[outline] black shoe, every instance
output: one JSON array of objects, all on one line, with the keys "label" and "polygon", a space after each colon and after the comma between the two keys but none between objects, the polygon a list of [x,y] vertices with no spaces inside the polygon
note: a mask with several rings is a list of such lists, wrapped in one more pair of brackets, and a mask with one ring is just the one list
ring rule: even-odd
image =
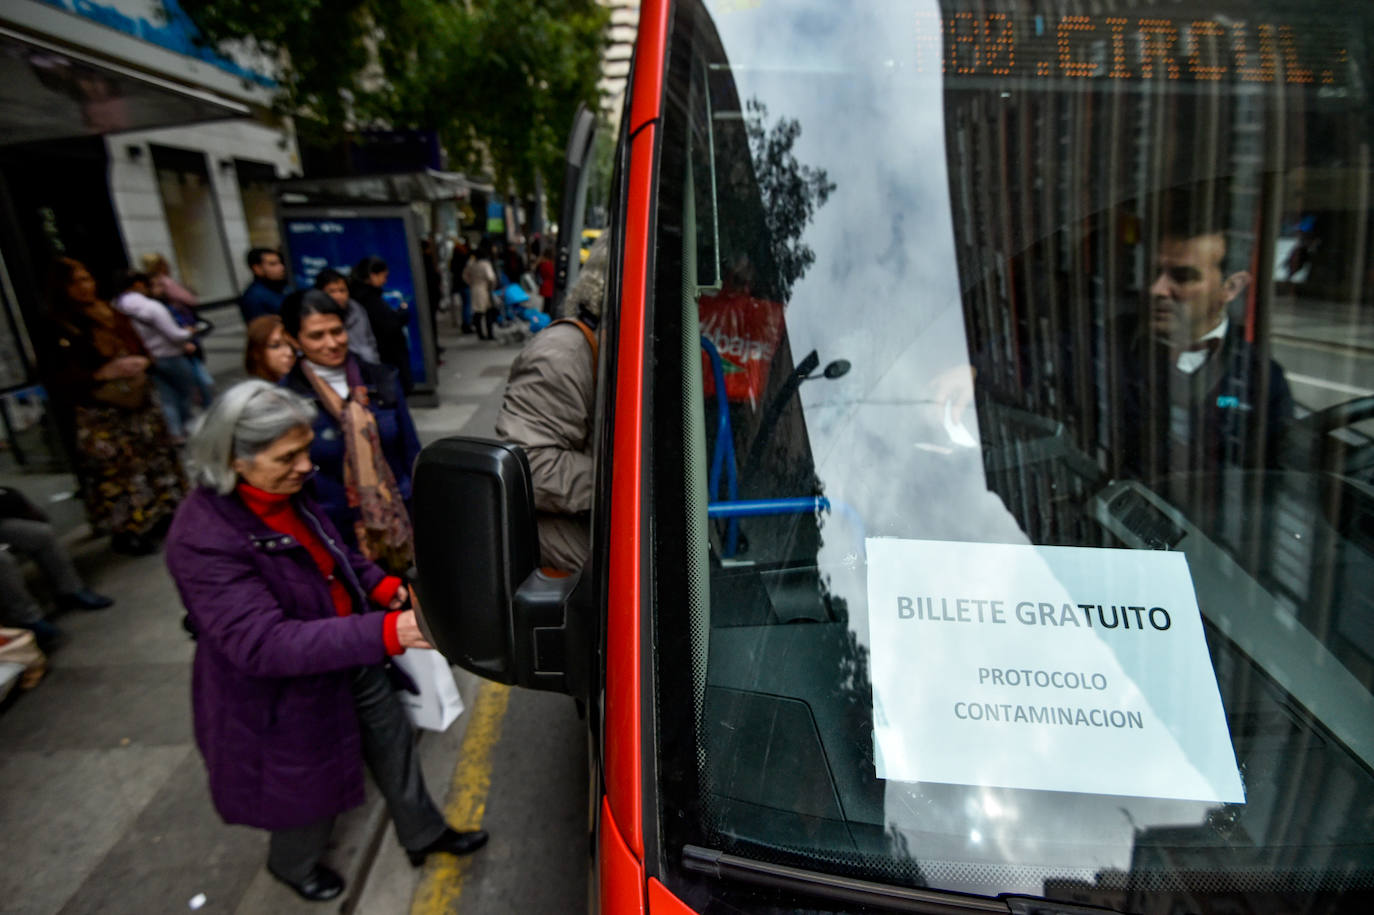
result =
[{"label": "black shoe", "polygon": [[449,827],[440,837],[420,850],[407,850],[407,855],[413,866],[418,867],[424,863],[428,855],[434,853],[445,853],[455,855],[464,855],[476,851],[486,844],[489,837],[487,831],[481,830],[459,832]]},{"label": "black shoe", "polygon": [[51,650],[61,638],[62,634],[60,629],[49,621],[40,619],[32,622],[19,624],[20,628],[29,629],[34,635],[37,646],[45,653]]},{"label": "black shoe", "polygon": [[108,608],[114,604],[113,599],[86,588],[82,588],[77,591],[67,594],[59,595],[57,601],[60,608],[64,610],[98,610]]},{"label": "black shoe", "polygon": [[156,542],[151,538],[137,534],[121,532],[113,535],[111,539],[111,549],[116,552],[132,556],[142,556],[152,554],[156,549]]},{"label": "black shoe", "polygon": [[333,870],[323,865],[317,865],[304,880],[297,882],[285,878],[268,868],[269,873],[276,879],[293,889],[299,896],[308,901],[319,902],[330,900],[340,895],[345,885],[343,878]]}]

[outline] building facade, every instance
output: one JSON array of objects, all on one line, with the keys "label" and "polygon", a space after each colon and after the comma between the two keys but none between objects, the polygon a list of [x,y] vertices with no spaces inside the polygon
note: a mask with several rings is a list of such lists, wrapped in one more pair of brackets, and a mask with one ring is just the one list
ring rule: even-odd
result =
[{"label": "building facade", "polygon": [[243,257],[250,246],[277,243],[276,213],[270,182],[300,172],[293,131],[273,117],[270,106],[275,86],[271,63],[245,54],[227,58],[197,44],[195,30],[174,0],[14,0],[0,7],[0,294],[0,420],[4,420],[3,463],[21,468],[62,463],[53,433],[44,434],[41,352],[34,339],[44,321],[50,266],[56,257],[76,258],[89,268],[106,295],[114,273],[151,253],[165,256],[173,272],[208,305],[232,300],[249,276]]},{"label": "building facade", "polygon": [[603,58],[602,75],[598,85],[603,97],[602,110],[613,123],[618,123],[625,96],[639,17],[639,0],[598,0],[611,11],[608,44]]}]

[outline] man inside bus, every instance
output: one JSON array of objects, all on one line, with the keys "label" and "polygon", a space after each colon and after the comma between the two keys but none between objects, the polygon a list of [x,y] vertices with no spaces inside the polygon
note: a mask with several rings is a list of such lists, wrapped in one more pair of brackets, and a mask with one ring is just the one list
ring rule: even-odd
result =
[{"label": "man inside bus", "polygon": [[[1225,185],[1219,182],[1178,188],[1153,201],[1160,220],[1140,312],[1113,321],[1106,351],[1095,355],[1062,339],[1051,350],[1064,375],[1074,374],[1073,366],[1099,377],[1091,363],[1104,358],[1110,368],[1110,389],[1115,396],[1103,417],[1113,428],[1109,476],[1155,480],[1170,474],[1191,474],[1199,486],[1208,486],[1201,476],[1226,468],[1263,469],[1277,465],[1280,441],[1294,411],[1291,394],[1282,368],[1264,354],[1249,332],[1244,296],[1252,282],[1248,247],[1228,240],[1224,208],[1213,201],[1226,199]],[[991,361],[1000,348],[984,344],[967,365],[939,373],[929,386],[936,401],[948,404],[957,424],[985,379],[996,376]],[[1020,364],[1030,364],[1029,349]]]},{"label": "man inside bus", "polygon": [[1245,313],[1245,294],[1253,280],[1248,268],[1250,252],[1227,238],[1222,207],[1208,202],[1224,195],[1191,189],[1166,194],[1159,202],[1162,225],[1155,251],[1146,315],[1132,328],[1127,321],[1119,329],[1116,365],[1120,396],[1118,468],[1126,475],[1155,478],[1171,472],[1219,470],[1224,467],[1259,469],[1276,466],[1281,436],[1293,414],[1293,402],[1284,372],[1254,340]]}]

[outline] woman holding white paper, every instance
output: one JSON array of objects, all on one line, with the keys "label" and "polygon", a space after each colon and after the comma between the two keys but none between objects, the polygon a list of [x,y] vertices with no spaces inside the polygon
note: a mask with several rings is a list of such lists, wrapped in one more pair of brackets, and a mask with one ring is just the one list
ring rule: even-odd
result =
[{"label": "woman holding white paper", "polygon": [[189,445],[198,487],[182,504],[167,540],[167,560],[198,641],[192,682],[196,740],[207,764],[213,801],[223,820],[271,830],[268,870],[307,900],[323,902],[343,890],[343,878],[320,863],[336,814],[362,803],[364,759],[386,800],[400,841],[416,867],[431,853],[467,854],[486,844],[485,831],[457,832],[445,823],[423,782],[410,723],[394,693],[387,669],[388,659],[412,647],[427,648],[403,583],[345,544],[325,512],[301,490],[314,470],[309,454],[315,407],[304,398],[261,379],[236,384],[213,404]]}]

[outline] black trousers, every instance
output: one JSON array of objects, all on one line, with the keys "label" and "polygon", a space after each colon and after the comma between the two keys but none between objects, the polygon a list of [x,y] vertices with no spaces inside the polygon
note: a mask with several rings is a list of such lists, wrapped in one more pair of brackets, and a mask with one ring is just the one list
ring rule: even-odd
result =
[{"label": "black trousers", "polygon": [[[418,850],[436,840],[446,828],[446,823],[425,786],[416,751],[413,730],[384,669],[378,666],[367,666],[355,671],[352,686],[355,706],[358,712],[365,762],[386,802],[400,842],[407,850]],[[269,869],[282,878],[298,882],[309,875],[324,853],[334,825],[334,817],[329,817],[308,826],[272,832],[268,857]]]}]

